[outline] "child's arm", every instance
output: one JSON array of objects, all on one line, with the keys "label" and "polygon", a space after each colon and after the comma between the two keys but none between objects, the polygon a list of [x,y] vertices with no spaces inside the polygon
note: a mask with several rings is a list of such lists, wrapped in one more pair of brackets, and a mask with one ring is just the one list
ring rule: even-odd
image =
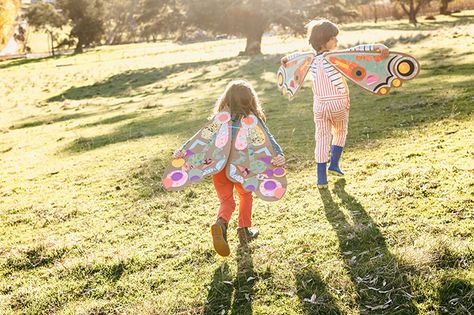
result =
[{"label": "child's arm", "polygon": [[285,158],[282,150],[278,143],[276,141],[274,137],[269,130],[265,123],[260,119],[259,119],[274,149],[277,154],[277,157],[271,162],[276,166],[280,166],[284,165],[285,161]]},{"label": "child's arm", "polygon": [[195,135],[194,135],[190,138],[183,144],[177,149],[173,152],[173,158],[177,159],[178,158],[183,158],[186,154],[187,153],[183,151],[184,147],[186,147],[193,138],[198,135],[201,131],[202,130],[198,130]]},{"label": "child's arm", "polygon": [[380,52],[383,58],[384,58],[388,57],[389,53],[389,50],[385,45],[381,44],[362,44],[364,45],[359,45],[352,47],[347,50],[352,51],[376,51]]},{"label": "child's arm", "polygon": [[297,57],[301,54],[300,52],[296,52],[285,56],[281,58],[281,63],[283,66],[288,62]]}]

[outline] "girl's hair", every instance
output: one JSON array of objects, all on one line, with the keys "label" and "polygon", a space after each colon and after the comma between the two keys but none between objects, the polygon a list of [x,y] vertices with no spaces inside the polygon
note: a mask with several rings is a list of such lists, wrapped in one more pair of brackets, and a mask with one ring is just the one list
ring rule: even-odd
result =
[{"label": "girl's hair", "polygon": [[309,43],[315,50],[319,52],[326,43],[333,37],[337,36],[339,32],[338,27],[333,23],[328,20],[324,19],[314,20],[308,23],[306,26],[308,29],[308,39]]},{"label": "girl's hair", "polygon": [[266,117],[259,101],[256,93],[251,84],[244,80],[234,80],[229,82],[224,91],[218,99],[214,108],[214,114],[215,114],[223,110],[228,110],[232,114],[239,114],[246,116],[253,114],[260,118],[261,120],[265,121]]}]

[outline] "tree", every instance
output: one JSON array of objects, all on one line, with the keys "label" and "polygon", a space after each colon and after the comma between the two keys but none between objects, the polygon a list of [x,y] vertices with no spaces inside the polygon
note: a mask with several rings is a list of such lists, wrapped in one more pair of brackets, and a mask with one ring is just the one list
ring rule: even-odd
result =
[{"label": "tree", "polygon": [[351,4],[353,7],[359,5],[367,5],[372,7],[373,11],[374,24],[378,22],[378,6],[384,2],[383,0],[356,0],[358,1],[353,1]]},{"label": "tree", "polygon": [[104,5],[102,0],[58,0],[58,5],[63,11],[66,17],[70,20],[72,27],[70,34],[70,37],[77,38],[77,42],[75,50],[75,53],[82,53],[84,47],[89,47],[90,45],[100,41],[105,31],[104,22]]},{"label": "tree", "polygon": [[13,33],[16,19],[17,15],[20,5],[20,0],[0,0],[0,50],[2,50],[9,40]]},{"label": "tree", "polygon": [[129,42],[134,40],[138,34],[138,26],[137,17],[140,13],[140,6],[136,4],[137,0],[109,0],[104,3],[105,13],[105,24],[106,44],[119,44],[125,42]]},{"label": "tree", "polygon": [[401,7],[405,13],[409,18],[409,22],[416,26],[418,22],[416,18],[417,15],[420,9],[431,2],[431,0],[395,0],[393,1],[399,3]]},{"label": "tree", "polygon": [[151,37],[155,42],[159,34],[166,36],[186,28],[183,13],[184,9],[183,4],[176,0],[142,0],[139,4],[140,13],[137,19],[142,28],[142,35],[148,39]]},{"label": "tree", "polygon": [[51,45],[52,55],[55,56],[55,43],[58,38],[58,30],[62,28],[66,24],[66,20],[63,15],[60,14],[52,4],[48,3],[44,3],[40,1],[30,6],[27,10],[24,16],[27,20],[29,25],[37,30],[44,31],[50,36],[51,41]]},{"label": "tree", "polygon": [[357,17],[358,15],[357,11],[348,9],[342,4],[340,3],[335,2],[330,5],[324,10],[325,14],[325,15],[339,23],[347,22],[346,21]]},{"label": "tree", "polygon": [[262,37],[265,31],[273,24],[278,24],[291,29],[296,33],[300,33],[304,32],[304,23],[315,16],[324,14],[324,10],[329,3],[334,3],[334,1],[324,0],[282,0],[278,1],[270,0],[187,0],[186,13],[188,27],[192,25],[199,28],[206,29],[211,31],[245,36],[246,40],[246,45],[245,50],[240,54],[249,55],[260,54]]},{"label": "tree", "polygon": [[449,3],[453,1],[454,0],[440,0],[441,3],[440,8],[440,14],[447,15],[451,14],[450,13],[450,10],[449,12],[448,7]]}]

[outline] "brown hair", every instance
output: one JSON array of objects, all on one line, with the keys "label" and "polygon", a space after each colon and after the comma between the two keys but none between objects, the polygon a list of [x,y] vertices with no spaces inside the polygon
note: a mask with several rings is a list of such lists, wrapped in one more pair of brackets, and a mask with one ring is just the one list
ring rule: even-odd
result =
[{"label": "brown hair", "polygon": [[239,114],[246,116],[253,114],[265,121],[266,117],[259,101],[256,93],[251,84],[244,80],[234,80],[229,82],[224,91],[218,99],[213,110],[215,114],[223,110],[228,110],[232,114]]},{"label": "brown hair", "polygon": [[337,36],[339,32],[338,27],[333,23],[328,20],[324,19],[314,20],[308,23],[306,26],[308,29],[308,39],[309,43],[315,50],[319,52],[326,43],[333,37]]}]

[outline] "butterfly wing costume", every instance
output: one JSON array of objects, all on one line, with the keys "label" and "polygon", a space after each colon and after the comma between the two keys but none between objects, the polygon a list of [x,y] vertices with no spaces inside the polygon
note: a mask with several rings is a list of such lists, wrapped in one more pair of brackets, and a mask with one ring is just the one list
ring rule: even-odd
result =
[{"label": "butterfly wing costume", "polygon": [[[362,88],[374,94],[381,95],[387,95],[391,88],[398,88],[406,81],[415,78],[418,74],[420,70],[420,66],[417,60],[413,57],[404,53],[394,52],[390,52],[388,58],[382,58],[378,52],[360,51],[346,51],[329,52],[323,55],[326,62],[330,64],[338,71],[347,78]],[[295,96],[308,72],[311,64],[315,55],[313,52],[299,54],[285,65],[280,67],[277,73],[277,80],[279,89],[281,89],[283,95],[287,95],[290,100]]]},{"label": "butterfly wing costume", "polygon": [[[184,154],[182,158],[172,159],[165,170],[162,182],[165,189],[174,191],[182,189],[191,184],[199,182],[206,177],[218,173],[224,169],[229,180],[236,183],[240,183],[246,191],[252,191],[261,199],[267,201],[275,201],[281,199],[286,191],[286,170],[282,167],[277,167],[272,164],[272,159],[278,155],[272,144],[268,130],[261,120],[254,115],[250,115],[240,118],[237,123],[232,123],[230,112],[219,112],[214,118],[193,136],[181,149]],[[237,129],[233,138],[232,128]]]}]

